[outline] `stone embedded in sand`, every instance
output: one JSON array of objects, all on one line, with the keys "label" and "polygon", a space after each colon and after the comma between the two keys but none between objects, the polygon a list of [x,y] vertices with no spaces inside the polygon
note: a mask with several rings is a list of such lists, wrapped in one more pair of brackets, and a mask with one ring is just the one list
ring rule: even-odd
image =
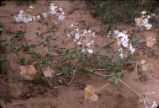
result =
[{"label": "stone embedded in sand", "polygon": [[20,66],[20,73],[24,78],[26,80],[33,80],[35,75],[37,72],[34,66],[32,65],[27,65],[23,66]]},{"label": "stone embedded in sand", "polygon": [[96,93],[95,95],[95,90],[93,86],[91,85],[87,85],[84,90],[85,96],[85,100],[92,101],[97,101],[98,99],[98,97]]}]

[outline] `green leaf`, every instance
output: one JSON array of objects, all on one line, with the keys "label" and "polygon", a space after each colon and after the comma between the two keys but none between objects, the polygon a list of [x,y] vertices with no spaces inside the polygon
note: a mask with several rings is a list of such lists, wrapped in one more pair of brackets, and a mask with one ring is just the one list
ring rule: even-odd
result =
[{"label": "green leaf", "polygon": [[40,43],[35,46],[38,46],[46,44],[44,42],[40,42]]},{"label": "green leaf", "polygon": [[137,43],[140,39],[136,37],[138,36],[134,35],[132,39],[132,46],[136,45]]},{"label": "green leaf", "polygon": [[20,50],[21,48],[21,46],[15,46],[13,52],[16,52]]},{"label": "green leaf", "polygon": [[96,54],[96,56],[100,56],[105,58],[109,58],[111,56],[108,54],[104,54],[106,55],[100,54]]},{"label": "green leaf", "polygon": [[0,44],[1,44],[7,41],[5,40],[0,40]]},{"label": "green leaf", "polygon": [[23,39],[24,37],[24,32],[22,31],[20,31],[19,36],[20,39]]},{"label": "green leaf", "polygon": [[38,38],[39,36],[42,40],[44,38],[43,33],[39,34],[41,35],[37,34]]},{"label": "green leaf", "polygon": [[50,43],[51,39],[50,35],[49,37],[48,35],[45,40],[46,42]]},{"label": "green leaf", "polygon": [[27,45],[25,47],[24,45],[24,50],[27,51],[31,48],[29,47],[31,46]]},{"label": "green leaf", "polygon": [[108,79],[113,78],[114,74],[112,74],[104,76],[104,79]]},{"label": "green leaf", "polygon": [[10,39],[11,44],[12,43],[14,43],[19,39],[14,37]]},{"label": "green leaf", "polygon": [[35,58],[37,59],[41,57],[40,53],[38,53],[36,54],[35,52],[34,57]]},{"label": "green leaf", "polygon": [[49,63],[48,59],[45,58],[44,60],[44,64],[47,66],[50,66],[50,61]]},{"label": "green leaf", "polygon": [[32,44],[31,47],[34,48],[37,46],[34,44]]},{"label": "green leaf", "polygon": [[2,23],[0,23],[0,31],[4,29],[5,25]]},{"label": "green leaf", "polygon": [[66,75],[67,74],[71,71],[66,68],[62,68],[62,73]]},{"label": "green leaf", "polygon": [[121,71],[116,73],[117,79],[120,78],[124,71],[125,70],[121,70]]},{"label": "green leaf", "polygon": [[26,61],[25,58],[20,58],[20,61],[21,65],[26,65]]}]

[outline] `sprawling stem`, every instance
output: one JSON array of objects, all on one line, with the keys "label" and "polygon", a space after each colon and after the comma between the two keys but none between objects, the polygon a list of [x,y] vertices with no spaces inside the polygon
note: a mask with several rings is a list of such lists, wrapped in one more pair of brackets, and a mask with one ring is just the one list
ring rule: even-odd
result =
[{"label": "sprawling stem", "polygon": [[142,95],[134,89],[128,85],[123,81],[120,79],[117,80],[121,82],[119,83],[121,83],[128,88],[133,92],[139,97],[143,96]]},{"label": "sprawling stem", "polygon": [[111,84],[109,83],[106,84],[99,88],[94,91],[97,92],[105,88],[106,87],[107,87]]}]

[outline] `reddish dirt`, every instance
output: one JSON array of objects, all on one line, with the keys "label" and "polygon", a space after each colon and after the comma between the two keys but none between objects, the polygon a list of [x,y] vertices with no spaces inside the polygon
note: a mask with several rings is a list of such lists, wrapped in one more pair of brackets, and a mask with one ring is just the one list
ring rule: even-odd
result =
[{"label": "reddish dirt", "polygon": [[[17,61],[17,56],[13,53],[7,53],[7,58],[10,62],[7,74],[6,76],[0,76],[0,101],[1,105],[5,108],[135,108],[142,107],[138,104],[138,100],[137,96],[124,86],[120,84],[117,86],[110,86],[97,93],[100,99],[96,102],[86,102],[84,99],[84,92],[83,94],[84,87],[89,84],[94,85],[97,89],[106,83],[108,83],[101,77],[93,74],[91,75],[86,74],[76,75],[74,80],[70,86],[60,88],[56,89],[52,89],[44,85],[41,85],[35,82],[31,82],[22,80],[19,74],[19,65]],[[41,41],[35,34],[45,32],[50,29],[50,32],[46,34],[49,35],[54,39],[51,42],[52,47],[59,48],[75,48],[73,40],[67,38],[66,36],[67,32],[66,27],[70,26],[71,24],[78,25],[79,28],[84,29],[90,29],[96,32],[95,44],[94,49],[103,53],[111,52],[114,48],[115,50],[115,45],[108,49],[106,49],[100,47],[111,41],[111,38],[107,38],[103,31],[105,26],[97,19],[93,18],[90,14],[84,1],[54,1],[55,4],[63,8],[65,12],[66,17],[64,21],[57,24],[55,20],[49,19],[49,22],[46,20],[34,21],[27,24],[25,36],[29,44],[35,44]],[[150,48],[146,47],[145,40],[147,36],[156,36],[157,29],[149,31],[143,31],[138,33],[137,36],[141,38],[139,42],[136,47],[136,52],[133,59],[139,62],[144,58],[148,63],[148,71],[144,72],[139,68],[126,72],[121,79],[131,86],[139,92],[143,94],[147,93],[156,92],[155,96],[151,95],[155,101],[159,103],[159,63],[158,65],[159,57],[159,49],[155,44],[154,48]],[[17,6],[14,1],[7,1],[4,5],[0,7],[0,22],[5,23],[5,28],[0,38],[2,39],[6,38],[10,39],[19,31],[23,31],[25,27],[24,24],[15,24],[13,17],[15,15],[20,11],[18,10],[29,8],[25,5],[21,5]],[[34,10],[35,14],[41,13],[47,9],[49,5],[49,2],[43,1],[39,1],[36,3],[31,5],[37,10]],[[47,52],[47,49],[44,47],[38,47],[34,50],[42,54]],[[118,27],[122,30],[128,30],[128,25],[123,24],[119,24]],[[21,57],[26,56],[29,61],[30,56],[24,55],[21,51],[20,55]],[[19,43],[15,43],[18,45]]]}]

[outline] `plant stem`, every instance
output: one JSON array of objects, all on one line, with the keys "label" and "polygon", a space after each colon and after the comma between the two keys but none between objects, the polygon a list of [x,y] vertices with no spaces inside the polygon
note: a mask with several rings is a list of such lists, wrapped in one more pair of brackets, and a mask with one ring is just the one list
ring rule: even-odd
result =
[{"label": "plant stem", "polygon": [[143,96],[134,89],[128,85],[123,81],[120,79],[117,80],[119,81],[128,88],[133,92],[139,97]]},{"label": "plant stem", "polygon": [[3,60],[7,59],[5,58],[0,58],[0,61]]},{"label": "plant stem", "polygon": [[97,92],[101,90],[110,85],[110,83],[108,83],[99,88],[94,91]]}]

